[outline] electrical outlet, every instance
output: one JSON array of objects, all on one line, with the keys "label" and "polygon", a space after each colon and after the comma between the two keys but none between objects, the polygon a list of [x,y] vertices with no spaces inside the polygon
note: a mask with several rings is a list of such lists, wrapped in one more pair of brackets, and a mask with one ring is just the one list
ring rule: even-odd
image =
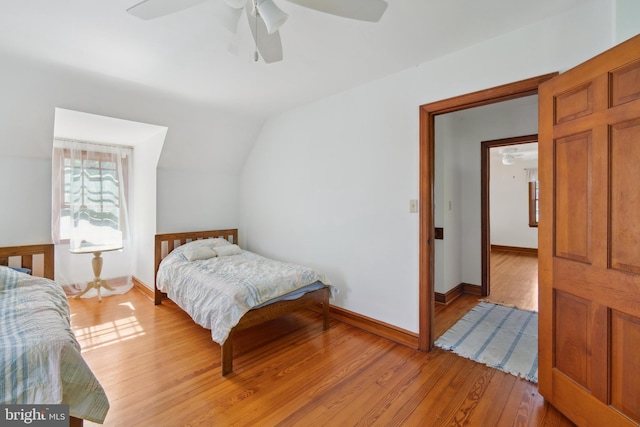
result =
[{"label": "electrical outlet", "polygon": [[412,199],[410,201],[410,213],[417,213],[418,211],[418,200]]}]

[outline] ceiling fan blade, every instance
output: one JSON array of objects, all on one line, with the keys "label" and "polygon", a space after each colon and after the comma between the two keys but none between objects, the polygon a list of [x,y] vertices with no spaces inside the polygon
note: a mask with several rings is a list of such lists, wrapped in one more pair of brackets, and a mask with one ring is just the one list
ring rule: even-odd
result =
[{"label": "ceiling fan blade", "polygon": [[237,28],[240,17],[242,13],[242,5],[239,9],[230,5],[225,1],[223,6],[219,10],[219,14],[217,14],[218,19],[226,29],[235,34],[237,32]]},{"label": "ceiling fan blade", "polygon": [[385,0],[288,0],[288,1],[301,6],[334,15],[357,20],[372,22],[378,22],[384,13],[388,5]]},{"label": "ceiling fan blade", "polygon": [[272,63],[280,61],[283,59],[283,53],[281,40],[278,30],[269,35],[266,25],[263,20],[259,17],[256,20],[256,15],[251,12],[250,8],[245,8],[246,14],[253,38],[257,45],[260,55],[266,63]]},{"label": "ceiling fan blade", "polygon": [[127,12],[139,18],[148,20],[171,14],[191,7],[208,0],[145,0],[127,9]]}]

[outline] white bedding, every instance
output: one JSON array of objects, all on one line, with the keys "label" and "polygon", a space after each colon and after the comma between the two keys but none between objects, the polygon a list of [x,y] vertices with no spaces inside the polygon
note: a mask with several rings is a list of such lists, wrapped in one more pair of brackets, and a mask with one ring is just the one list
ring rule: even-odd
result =
[{"label": "white bedding", "polygon": [[70,327],[70,313],[67,299],[61,287],[51,280],[21,273],[4,266],[0,266],[0,404],[69,404],[70,415],[96,422],[102,423],[109,408],[109,403],[103,389],[82,357],[79,345]]},{"label": "white bedding", "polygon": [[244,250],[238,254],[226,256],[218,256],[189,262],[183,252],[192,250],[194,246],[212,246],[215,252],[216,246],[230,244],[222,239],[207,239],[188,243],[177,248],[164,258],[159,268],[157,278],[157,288],[164,292],[185,311],[201,326],[211,330],[213,340],[220,344],[224,343],[232,329],[246,312],[263,303],[315,282],[320,282],[330,287],[331,295],[335,296],[336,290],[324,276],[307,267],[272,260]]}]

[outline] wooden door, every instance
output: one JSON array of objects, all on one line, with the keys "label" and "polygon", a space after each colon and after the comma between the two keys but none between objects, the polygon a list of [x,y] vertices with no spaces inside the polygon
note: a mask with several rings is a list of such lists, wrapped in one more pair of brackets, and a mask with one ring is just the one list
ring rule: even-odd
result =
[{"label": "wooden door", "polygon": [[640,425],[640,35],[632,39],[542,84],[539,91],[539,159],[541,212],[539,226],[539,391],[548,401],[580,426]]}]

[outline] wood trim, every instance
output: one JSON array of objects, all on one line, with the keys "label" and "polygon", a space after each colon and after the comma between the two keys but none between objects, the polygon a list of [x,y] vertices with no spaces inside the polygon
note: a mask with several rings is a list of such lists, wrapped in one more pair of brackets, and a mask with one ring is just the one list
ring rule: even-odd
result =
[{"label": "wood trim", "polygon": [[482,290],[481,286],[472,284],[464,283],[463,284],[463,292],[467,294],[470,294],[478,296],[482,296]]},{"label": "wood trim", "polygon": [[492,243],[491,247],[491,251],[505,251],[523,253],[533,254],[537,255],[538,253],[538,249],[536,248],[517,247],[511,246],[493,245]]},{"label": "wood trim", "polygon": [[145,285],[145,284],[136,277],[132,275],[132,280],[134,288],[152,300],[154,300],[155,296],[154,290]]},{"label": "wood trim", "polygon": [[419,106],[419,205],[419,299],[419,349],[423,351],[429,351],[433,348],[434,336],[434,274],[433,267],[434,251],[431,234],[434,227],[434,207],[433,203],[434,179],[435,117],[438,115],[522,97],[537,94],[539,85],[559,74],[555,72],[475,92]]},{"label": "wood trim", "polygon": [[536,95],[540,84],[559,74],[557,72],[541,75],[534,77],[466,94],[461,95],[443,100],[421,105],[419,109],[438,115],[486,105],[509,100],[531,95]]},{"label": "wood trim", "polygon": [[[366,316],[351,311],[340,307],[329,305],[329,312],[332,319],[337,320],[379,336],[415,349],[418,347],[418,334],[406,330]],[[314,307],[312,310],[317,311],[318,309]]]},{"label": "wood trim", "polygon": [[438,110],[438,105],[430,108],[431,104],[421,106],[419,112],[420,116],[419,167],[419,323],[418,350],[423,351],[431,351],[435,340],[434,317],[435,307],[434,284],[434,247],[432,234],[434,229],[434,190],[435,172],[434,168],[435,150],[435,116]]},{"label": "wood trim", "polygon": [[537,186],[535,181],[530,181],[528,184],[528,195],[529,211],[528,209],[529,217],[529,227],[538,227],[538,222],[536,216],[536,204],[537,200],[536,193]]},{"label": "wood trim", "polygon": [[455,287],[444,294],[435,292],[434,294],[436,303],[447,305],[449,304],[459,297],[464,294],[469,294],[478,296],[482,296],[481,286],[472,284],[465,283],[461,283]]},{"label": "wood trim", "polygon": [[42,276],[49,279],[54,280],[54,269],[55,265],[54,260],[54,252],[55,254],[54,244],[48,244],[28,245],[20,246],[4,247],[0,248],[0,265],[8,265],[9,259],[11,257],[20,257],[20,267],[33,269],[33,255],[44,255],[43,272]]},{"label": "wood trim", "polygon": [[436,303],[447,305],[449,304],[464,293],[464,286],[461,282],[460,284],[453,288],[448,291],[449,292],[443,293],[435,292],[434,294]]}]

